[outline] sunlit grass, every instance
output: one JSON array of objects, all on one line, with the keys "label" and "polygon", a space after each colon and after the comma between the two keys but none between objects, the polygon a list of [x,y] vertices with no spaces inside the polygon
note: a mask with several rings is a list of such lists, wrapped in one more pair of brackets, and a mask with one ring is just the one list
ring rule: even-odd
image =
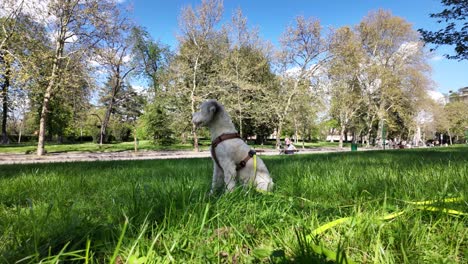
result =
[{"label": "sunlit grass", "polygon": [[[130,151],[134,151],[134,143],[130,142],[112,143],[100,145],[95,143],[91,143],[74,144],[46,144],[45,148],[48,153],[77,152],[109,152]],[[189,143],[184,144],[180,143],[168,146],[154,145],[151,141],[139,141],[138,145],[138,149],[143,151],[148,150],[190,150],[194,147]],[[0,153],[32,153],[33,155],[37,148],[37,144],[26,143],[28,144],[22,144],[0,145]],[[207,149],[210,143],[202,141],[201,148],[203,149]]]},{"label": "sunlit grass", "polygon": [[[66,144],[61,144],[47,143],[45,148],[48,153],[79,152],[109,152],[132,151],[134,150],[134,142],[125,142],[104,144],[101,146],[96,143],[86,142],[88,143]],[[138,141],[138,149],[142,151],[149,150],[193,150],[193,146],[191,142],[185,143],[177,143],[166,146],[156,145],[147,140]],[[22,144],[0,145],[0,153],[34,154],[37,148],[37,144],[31,143],[24,143]],[[305,142],[304,147],[307,148],[334,147],[338,146],[338,142]],[[275,147],[275,141],[269,141],[262,145],[260,144],[255,144],[253,141],[248,144],[255,148],[274,149]],[[201,150],[208,150],[210,143],[210,139],[201,139],[199,142]],[[298,142],[297,147],[302,148],[302,142]],[[346,148],[350,144],[345,144]]]},{"label": "sunlit grass", "polygon": [[[440,211],[421,210],[407,201],[442,200],[449,197],[463,197],[460,201],[450,203],[436,202],[434,206],[467,213],[468,177],[468,147],[449,148],[263,157],[275,181],[275,191],[269,195],[241,189],[216,197],[206,196],[210,186],[212,164],[209,159],[93,162],[0,166],[0,262],[12,263],[23,258],[22,263],[55,263],[58,259],[92,263],[107,263],[115,259],[135,263],[205,263],[210,262],[327,263],[327,258],[315,251],[313,245],[319,245],[333,253],[359,263],[467,263],[468,217],[450,215]],[[351,217],[352,221],[337,225],[308,240],[314,229],[341,217]],[[406,213],[387,221],[380,220],[382,216],[401,211]]]}]

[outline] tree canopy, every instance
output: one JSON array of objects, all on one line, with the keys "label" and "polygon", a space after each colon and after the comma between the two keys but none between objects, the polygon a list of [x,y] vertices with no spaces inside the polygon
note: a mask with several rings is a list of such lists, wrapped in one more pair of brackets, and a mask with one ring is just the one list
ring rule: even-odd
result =
[{"label": "tree canopy", "polygon": [[[314,17],[296,16],[284,30],[276,46],[263,39],[258,28],[252,26],[240,8],[234,11],[229,20],[224,19],[223,1],[205,0],[195,7],[184,7],[180,13],[176,47],[169,47],[132,20],[128,10],[112,0],[52,0],[34,10],[32,0],[14,1],[2,1],[0,41],[0,74],[2,130],[2,142],[38,140],[37,154],[43,155],[46,142],[91,140],[104,144],[108,142],[144,139],[152,140],[156,144],[167,144],[175,142],[192,143],[194,148],[199,149],[199,139],[209,136],[206,130],[196,130],[190,119],[202,101],[213,97],[224,104],[241,136],[264,144],[268,139],[279,147],[282,137],[291,137],[296,141],[333,139],[338,137],[341,147],[349,135],[367,145],[383,143],[382,132],[387,130],[387,137],[399,141],[415,139],[419,142],[443,132],[451,138],[464,136],[462,131],[467,122],[456,113],[464,105],[456,104],[435,107],[426,94],[433,86],[427,54],[417,32],[408,21],[385,10],[370,11],[359,23],[334,29],[324,28],[320,20]],[[463,21],[467,6],[461,1],[443,1],[452,7],[433,17]],[[466,43],[466,25],[457,36]],[[452,117],[441,119],[440,112]]]},{"label": "tree canopy", "polygon": [[446,54],[446,58],[453,59],[464,60],[468,59],[468,22],[466,22],[468,15],[468,1],[462,0],[441,0],[442,3],[445,7],[445,9],[439,13],[430,14],[430,17],[437,19],[437,23],[441,24],[445,24],[445,27],[436,31],[421,29],[417,30],[421,33],[423,40],[429,43],[435,44],[437,47],[441,45],[450,45],[454,47],[455,54]]}]

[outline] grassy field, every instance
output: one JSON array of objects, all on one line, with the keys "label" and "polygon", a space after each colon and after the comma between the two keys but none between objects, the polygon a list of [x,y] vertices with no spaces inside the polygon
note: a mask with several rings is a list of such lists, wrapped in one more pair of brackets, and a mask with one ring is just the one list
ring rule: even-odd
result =
[{"label": "grassy field", "polygon": [[[99,145],[99,144],[87,142],[89,143],[75,144],[46,144],[46,149],[48,153],[77,152],[109,152],[130,151],[134,150],[134,142],[125,142]],[[153,144],[149,141],[139,141],[139,150],[192,150],[194,146],[190,143],[183,144],[181,143],[174,144],[167,146],[162,146]],[[37,143],[26,143],[22,144],[0,145],[0,153],[18,153],[22,154],[29,153],[34,154],[37,148]],[[327,147],[338,147],[338,142],[306,142],[304,146],[308,148]],[[265,148],[274,149],[275,147],[274,142],[268,142],[268,144],[262,145],[256,145],[251,142],[248,144],[256,148]],[[203,139],[199,141],[200,149],[207,150],[211,143],[209,140]],[[297,145],[298,148],[302,147],[302,143],[300,141]],[[350,144],[344,144],[347,146]]]},{"label": "grassy field", "polygon": [[[362,152],[263,157],[275,181],[275,190],[269,195],[241,189],[216,197],[208,197],[212,166],[210,159],[98,162],[0,166],[0,263],[56,263],[60,260],[81,263],[333,263],[458,263],[468,263],[468,147],[454,147],[450,148]],[[435,200],[424,205],[409,202]]]},{"label": "grassy field", "polygon": [[[46,149],[48,153],[77,152],[114,152],[134,150],[134,142],[125,142],[99,145],[99,144],[88,142],[87,143],[75,144],[53,144],[55,143],[46,144]],[[29,143],[21,144],[0,145],[0,153],[30,153],[34,154],[37,148],[37,144]],[[190,144],[175,144],[168,146],[153,145],[150,141],[139,141],[139,150],[190,150],[194,147]],[[210,143],[202,141],[201,144],[201,149],[206,148],[207,149]]]}]

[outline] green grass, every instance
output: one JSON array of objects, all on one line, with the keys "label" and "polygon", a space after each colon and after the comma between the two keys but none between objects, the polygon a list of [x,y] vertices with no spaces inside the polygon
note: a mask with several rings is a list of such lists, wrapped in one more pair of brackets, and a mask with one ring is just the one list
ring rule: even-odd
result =
[{"label": "green grass", "polygon": [[[134,150],[134,142],[122,142],[118,143],[104,144],[101,146],[95,143],[67,144],[46,144],[45,148],[48,153],[75,152],[109,152],[132,151]],[[139,150],[192,150],[193,146],[190,144],[175,144],[168,146],[163,146],[152,144],[151,141],[139,141]],[[34,153],[37,148],[37,144],[28,143],[26,144],[22,144],[0,145],[0,153]],[[210,143],[207,141],[202,141],[200,145],[202,149],[207,149]]]},{"label": "green grass", "polygon": [[[45,147],[48,153],[79,152],[111,152],[130,151],[134,150],[134,142],[126,142],[106,144],[101,145],[94,143],[87,143],[67,144],[51,144],[47,143]],[[167,146],[155,145],[150,141],[144,140],[139,142],[138,150],[192,150],[194,146],[190,143],[183,144],[181,143],[174,144]],[[0,145],[0,153],[22,154],[29,153],[34,154],[37,148],[37,143],[24,143],[20,144]],[[305,148],[330,147],[338,147],[338,142],[305,142]],[[256,145],[251,142],[249,142],[252,147],[259,148],[274,149],[275,147],[274,142],[270,141],[263,145]],[[210,141],[206,139],[201,139],[199,143],[201,149],[206,151],[209,147]],[[302,141],[297,144],[298,148],[302,147]],[[349,143],[344,145],[348,147]]]},{"label": "green grass", "polygon": [[[343,153],[263,157],[275,181],[275,190],[269,195],[241,189],[215,197],[206,196],[210,186],[212,162],[208,159],[91,162],[0,166],[0,262],[13,263],[19,260],[23,263],[55,263],[59,260],[83,263],[143,263],[334,263],[316,251],[322,247],[332,253],[359,263],[468,263],[468,217],[451,215],[440,211],[427,211],[405,201],[439,200],[433,206],[468,213],[468,147],[454,147],[450,148]],[[335,226],[309,239],[314,229],[341,217],[352,217],[352,221]],[[381,216],[402,211],[406,213],[391,220],[382,220]],[[463,197],[461,201],[449,204],[441,201],[449,197]]]}]

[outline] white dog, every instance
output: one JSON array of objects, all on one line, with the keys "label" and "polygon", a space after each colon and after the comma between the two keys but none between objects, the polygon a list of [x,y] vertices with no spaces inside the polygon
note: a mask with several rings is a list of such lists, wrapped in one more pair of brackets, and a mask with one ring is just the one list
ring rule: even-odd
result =
[{"label": "white dog", "polygon": [[211,193],[215,192],[224,186],[230,192],[235,186],[237,181],[241,182],[245,187],[251,184],[259,190],[266,191],[272,190],[273,182],[264,163],[260,158],[256,157],[255,153],[238,135],[229,115],[225,110],[223,106],[213,99],[205,101],[201,104],[199,112],[193,114],[192,122],[197,126],[205,126],[209,128],[212,141],[211,152],[214,164]]}]

